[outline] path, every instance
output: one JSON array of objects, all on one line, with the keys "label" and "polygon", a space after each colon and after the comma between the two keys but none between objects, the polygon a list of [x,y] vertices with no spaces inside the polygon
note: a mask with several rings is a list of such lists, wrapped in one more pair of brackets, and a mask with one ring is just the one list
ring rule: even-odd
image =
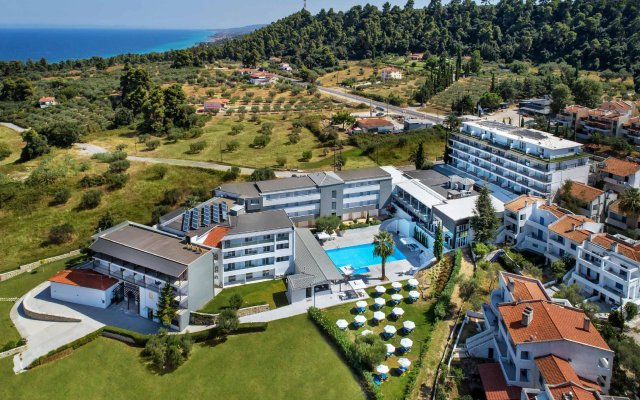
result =
[{"label": "path", "polygon": [[12,123],[4,122],[0,122],[0,126],[3,126],[10,129],[15,131],[18,133],[22,133],[28,129],[23,128]]},{"label": "path", "polygon": [[[207,169],[225,172],[232,166],[230,165],[219,164],[200,161],[179,159],[156,158],[150,157],[129,156],[126,158],[130,161],[161,164]],[[88,143],[77,143],[73,145],[79,150],[82,155],[92,156],[96,154],[108,152],[108,150],[102,147]],[[302,173],[291,171],[274,171],[277,178],[286,178],[301,174]],[[250,175],[255,171],[252,168],[240,167],[240,173],[243,175]]]}]

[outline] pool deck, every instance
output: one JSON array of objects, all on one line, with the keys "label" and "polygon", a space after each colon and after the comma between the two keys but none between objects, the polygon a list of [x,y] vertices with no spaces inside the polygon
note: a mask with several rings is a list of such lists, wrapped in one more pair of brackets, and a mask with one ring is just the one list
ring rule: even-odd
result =
[{"label": "pool deck", "polygon": [[[399,235],[393,235],[396,247],[405,255],[406,259],[386,263],[386,274],[389,281],[403,281],[412,278],[416,272],[433,264],[434,259],[431,251],[419,245],[423,251],[423,253],[411,251],[406,245],[402,244]],[[381,225],[358,229],[347,230],[340,236],[323,244],[324,250],[330,250],[372,243],[373,236],[379,232]],[[367,266],[370,270],[369,274],[353,276],[352,280],[362,279],[367,286],[374,286],[381,283],[381,264]]]}]

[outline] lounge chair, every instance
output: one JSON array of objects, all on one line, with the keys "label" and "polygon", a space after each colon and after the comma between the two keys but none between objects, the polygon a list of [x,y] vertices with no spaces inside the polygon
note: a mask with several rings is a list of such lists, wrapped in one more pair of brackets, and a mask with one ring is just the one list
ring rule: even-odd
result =
[{"label": "lounge chair", "polygon": [[382,381],[381,382],[381,377],[379,375],[375,374],[373,374],[373,378],[374,384],[379,386],[380,385]]}]

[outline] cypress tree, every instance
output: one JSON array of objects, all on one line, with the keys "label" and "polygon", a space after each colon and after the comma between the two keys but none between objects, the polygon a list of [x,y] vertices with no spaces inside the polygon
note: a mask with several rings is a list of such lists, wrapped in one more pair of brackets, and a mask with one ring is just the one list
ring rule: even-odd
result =
[{"label": "cypress tree", "polygon": [[170,326],[172,320],[176,314],[176,310],[173,299],[174,295],[172,287],[168,283],[163,286],[158,301],[158,309],[157,316],[165,326]]},{"label": "cypress tree", "polygon": [[417,170],[418,170],[422,169],[425,163],[425,158],[423,144],[424,143],[420,142],[417,149],[415,157],[415,166]]},{"label": "cypress tree", "polygon": [[491,200],[490,191],[487,186],[483,186],[480,191],[480,194],[476,202],[476,207],[473,211],[474,214],[471,219],[471,226],[474,231],[474,240],[479,243],[489,244],[494,242],[496,238],[496,233],[499,226],[500,222],[496,215],[496,212]]},{"label": "cypress tree", "polygon": [[434,255],[438,261],[442,258],[444,251],[444,241],[442,227],[441,223],[438,223],[437,226],[434,245]]}]

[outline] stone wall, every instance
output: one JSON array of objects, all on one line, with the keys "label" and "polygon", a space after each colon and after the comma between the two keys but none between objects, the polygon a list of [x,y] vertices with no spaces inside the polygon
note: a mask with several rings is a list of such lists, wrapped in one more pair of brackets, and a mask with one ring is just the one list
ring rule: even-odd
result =
[{"label": "stone wall", "polygon": [[33,310],[33,307],[30,305],[34,291],[34,289],[28,293],[24,297],[22,301],[22,307],[25,315],[33,319],[45,321],[60,322],[81,322],[81,319],[62,315],[59,315]]},{"label": "stone wall", "polygon": [[18,269],[10,271],[0,274],[0,282],[14,277],[23,273],[28,272],[36,268],[49,263],[65,259],[71,257],[76,256],[80,254],[80,250],[73,250],[73,251],[63,254],[20,266]]},{"label": "stone wall", "polygon": [[[205,326],[216,325],[219,314],[213,314],[194,312],[190,312],[190,325]],[[268,304],[263,304],[239,309],[237,313],[239,318],[264,312],[269,310],[270,308]]]},{"label": "stone wall", "polygon": [[20,353],[26,350],[27,349],[27,345],[23,345],[6,351],[1,353],[0,354],[0,359],[1,359],[12,356],[18,353]]}]

